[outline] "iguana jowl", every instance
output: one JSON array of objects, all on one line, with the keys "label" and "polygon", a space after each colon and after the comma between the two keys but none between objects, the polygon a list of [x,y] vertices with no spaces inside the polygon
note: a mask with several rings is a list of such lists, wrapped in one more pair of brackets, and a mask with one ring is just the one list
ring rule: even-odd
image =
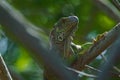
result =
[{"label": "iguana jowl", "polygon": [[[76,56],[76,55],[73,50],[72,47],[73,45],[73,47],[77,46],[73,43],[72,42],[72,37],[77,28],[79,20],[78,19],[76,16],[71,16],[67,17],[62,17],[54,26],[53,30],[51,31],[50,38],[50,49],[57,49],[59,52],[61,57],[67,62],[69,62],[69,61],[72,57]],[[61,80],[57,78],[53,72],[52,74],[52,71],[47,67],[45,67],[44,74],[45,80]],[[70,66],[71,61],[70,63],[68,63]]]}]

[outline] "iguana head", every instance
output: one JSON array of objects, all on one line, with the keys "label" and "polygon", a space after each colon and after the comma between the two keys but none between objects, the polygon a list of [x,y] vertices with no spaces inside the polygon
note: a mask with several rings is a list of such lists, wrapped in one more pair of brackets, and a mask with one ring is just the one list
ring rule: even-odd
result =
[{"label": "iguana head", "polygon": [[70,36],[71,36],[76,29],[79,21],[77,16],[70,16],[68,17],[62,17],[54,26],[54,30],[56,34],[53,36],[56,36],[56,40],[59,41],[63,41]]}]

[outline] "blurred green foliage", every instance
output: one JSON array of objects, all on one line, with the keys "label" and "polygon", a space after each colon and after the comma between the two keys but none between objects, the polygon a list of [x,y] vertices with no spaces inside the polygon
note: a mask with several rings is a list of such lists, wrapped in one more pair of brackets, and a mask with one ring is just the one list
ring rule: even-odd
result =
[{"label": "blurred green foliage", "polygon": [[[50,31],[56,21],[58,21],[58,19],[64,16],[66,16],[75,15],[79,17],[79,27],[76,33],[75,42],[80,43],[84,43],[82,42],[86,41],[86,37],[84,36],[87,36],[89,32],[93,31],[98,32],[95,34],[98,34],[110,29],[115,25],[115,21],[113,20],[97,7],[94,5],[93,1],[89,0],[83,0],[85,1],[79,0],[57,0],[59,1],[53,0],[23,0],[8,0],[11,4],[12,5],[22,12],[25,17],[34,24],[39,27],[45,30],[45,31],[48,35]],[[83,35],[80,35],[81,34]]]},{"label": "blurred green foliage", "polygon": [[[75,15],[79,17],[79,27],[74,37],[74,42],[77,44],[82,44],[86,42],[91,41],[96,35],[108,30],[112,28],[116,23],[116,21],[112,19],[111,18],[111,17],[106,14],[95,5],[94,5],[95,3],[91,0],[7,0],[8,2],[18,10],[32,23],[43,30],[46,34],[46,36],[44,35],[45,37],[49,38],[49,34],[55,23],[60,18],[64,16],[66,16]],[[23,75],[24,79],[27,80],[42,80],[42,69],[41,69],[37,66],[35,62],[28,53],[25,49],[20,46],[16,45],[14,42],[9,39],[9,41],[7,45],[5,46],[8,46],[8,51],[7,49],[5,56],[4,54],[4,58],[8,66],[12,67],[22,75]],[[98,62],[96,60],[93,64],[98,66]],[[1,35],[0,37],[1,39]]]}]

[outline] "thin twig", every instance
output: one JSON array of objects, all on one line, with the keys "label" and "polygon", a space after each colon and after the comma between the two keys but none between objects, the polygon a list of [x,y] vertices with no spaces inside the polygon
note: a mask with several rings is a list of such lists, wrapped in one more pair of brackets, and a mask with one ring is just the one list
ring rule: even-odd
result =
[{"label": "thin twig", "polygon": [[69,67],[66,67],[67,69],[76,73],[80,75],[78,76],[84,76],[92,78],[96,78],[97,76],[90,74],[80,71],[77,70]]},{"label": "thin twig", "polygon": [[5,63],[0,53],[0,80],[12,80],[12,78]]},{"label": "thin twig", "polygon": [[100,55],[105,62],[107,62],[107,60],[105,56],[103,55],[105,54],[100,54]]},{"label": "thin twig", "polygon": [[98,72],[102,72],[102,71],[95,68],[91,66],[87,65],[85,65],[85,67]]},{"label": "thin twig", "polygon": [[115,66],[112,67],[116,70],[116,71],[120,73],[120,69]]}]

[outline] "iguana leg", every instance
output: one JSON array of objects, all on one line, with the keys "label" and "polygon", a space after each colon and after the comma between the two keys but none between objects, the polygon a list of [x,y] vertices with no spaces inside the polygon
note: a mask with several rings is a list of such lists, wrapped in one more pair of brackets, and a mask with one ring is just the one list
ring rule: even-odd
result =
[{"label": "iguana leg", "polygon": [[74,53],[77,54],[81,52],[82,48],[80,45],[76,45],[75,43],[71,42],[71,48]]}]

